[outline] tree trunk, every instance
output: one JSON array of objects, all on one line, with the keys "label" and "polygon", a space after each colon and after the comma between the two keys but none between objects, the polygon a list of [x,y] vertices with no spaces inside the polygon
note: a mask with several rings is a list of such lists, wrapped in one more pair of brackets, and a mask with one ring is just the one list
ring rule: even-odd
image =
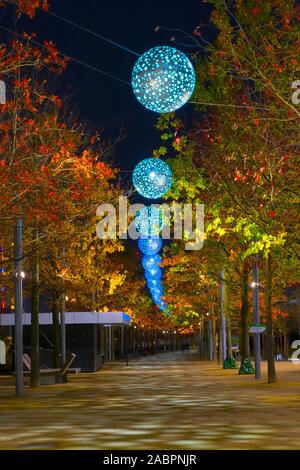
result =
[{"label": "tree trunk", "polygon": [[223,363],[223,368],[226,369],[237,369],[238,367],[235,359],[232,354],[232,345],[231,326],[231,322],[228,304],[228,292],[227,285],[228,284],[224,283],[224,308],[225,322],[226,344],[226,357],[224,362]]},{"label": "tree trunk", "polygon": [[249,310],[248,287],[248,270],[245,262],[243,269],[242,286],[242,290],[241,321],[241,352],[242,360],[249,359],[250,354],[249,341],[249,324],[248,326],[249,318]]},{"label": "tree trunk", "polygon": [[132,332],[132,352],[134,358],[136,353],[136,352],[137,332],[136,328],[133,327]]},{"label": "tree trunk", "polygon": [[274,354],[274,337],[273,330],[272,307],[272,275],[271,256],[269,252],[266,262],[266,285],[265,296],[266,312],[267,326],[266,330],[267,350],[268,376],[268,383],[272,383],[277,382],[277,378],[276,374]]},{"label": "tree trunk", "polygon": [[138,353],[141,354],[143,353],[143,342],[142,335],[142,331],[139,327],[138,334]]},{"label": "tree trunk", "polygon": [[39,330],[39,265],[39,261],[38,252],[35,253],[32,265],[32,273],[31,296],[31,368],[30,383],[31,387],[40,387],[40,371]]},{"label": "tree trunk", "polygon": [[265,334],[263,335],[262,336],[262,352],[263,360],[266,360],[267,359],[266,350],[266,338]]},{"label": "tree trunk", "polygon": [[209,319],[207,323],[207,328],[208,346],[208,359],[209,361],[213,361],[213,323],[212,319]]},{"label": "tree trunk", "polygon": [[228,305],[228,287],[226,281],[226,274],[224,274],[224,281],[225,279],[224,288],[224,312],[225,318],[226,338],[226,357],[230,359],[232,358],[232,343],[231,330],[231,326],[230,315]]},{"label": "tree trunk", "polygon": [[216,331],[217,343],[217,363],[220,365],[222,362],[222,347],[221,343],[222,339],[221,334],[220,318],[218,318],[217,323]]},{"label": "tree trunk", "polygon": [[282,334],[282,332],[280,332],[279,341],[279,346],[280,350],[279,354],[283,355],[283,344],[282,337],[283,339]]},{"label": "tree trunk", "polygon": [[203,317],[201,317],[201,325],[200,342],[200,356],[203,361],[205,358],[205,322],[203,319]]},{"label": "tree trunk", "polygon": [[226,320],[226,354],[228,358],[231,358],[232,356],[232,345],[231,326],[231,322],[230,317],[227,313]]},{"label": "tree trunk", "polygon": [[284,334],[284,353],[285,359],[288,358],[288,335],[287,330],[285,327]]},{"label": "tree trunk", "polygon": [[53,367],[56,368],[60,368],[61,366],[60,351],[60,332],[59,311],[59,301],[56,297],[55,299],[54,297],[52,305],[53,325]]},{"label": "tree trunk", "polygon": [[245,259],[243,267],[242,279],[241,314],[241,336],[240,340],[241,352],[241,356],[242,362],[239,370],[239,374],[254,374],[254,369],[250,361],[249,331],[249,310],[248,287],[248,278],[249,270],[247,265],[247,261]]},{"label": "tree trunk", "polygon": [[217,335],[216,320],[214,319],[212,320],[213,332],[213,361],[216,361],[217,359]]}]

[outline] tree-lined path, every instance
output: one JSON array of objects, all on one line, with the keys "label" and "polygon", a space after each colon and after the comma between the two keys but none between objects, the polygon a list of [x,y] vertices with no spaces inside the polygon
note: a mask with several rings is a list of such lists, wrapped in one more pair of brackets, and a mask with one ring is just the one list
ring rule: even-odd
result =
[{"label": "tree-lined path", "polygon": [[9,385],[8,378],[0,377],[0,449],[177,449],[300,449],[299,403],[300,399],[300,366],[286,362],[278,363],[279,384],[266,384],[266,365],[263,363],[263,378],[257,381],[251,376],[238,376],[236,370],[223,370],[216,364],[199,361],[193,352],[156,354],[131,362],[127,368],[123,363],[107,366],[98,373],[70,377],[70,382],[62,385],[44,386],[37,390],[27,388],[25,398],[17,400],[12,396],[13,384]]}]

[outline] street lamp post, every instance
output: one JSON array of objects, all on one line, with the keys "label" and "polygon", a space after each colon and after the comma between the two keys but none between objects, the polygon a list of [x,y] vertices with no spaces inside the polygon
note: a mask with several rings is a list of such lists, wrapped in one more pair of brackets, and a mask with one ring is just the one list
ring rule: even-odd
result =
[{"label": "street lamp post", "polygon": [[22,268],[22,219],[19,217],[16,224],[14,234],[14,257],[15,279],[15,373],[16,377],[15,386],[15,392],[17,397],[22,397],[24,393],[23,376],[23,320],[22,316],[23,312],[23,286],[22,288],[24,274]]},{"label": "street lamp post", "polygon": [[128,357],[127,340],[127,326],[124,327],[124,349],[125,361],[125,365],[128,366]]},{"label": "street lamp post", "polygon": [[[65,313],[66,307],[66,300],[69,300],[64,291],[62,298],[61,306],[60,319],[60,335],[61,357],[61,366],[62,368],[66,361],[66,317]],[[65,265],[66,252],[64,247],[63,252],[63,265]],[[66,376],[65,375],[64,380],[66,380]]]},{"label": "street lamp post", "polygon": [[212,320],[210,317],[208,320],[208,345],[209,361],[213,361],[213,329]]},{"label": "street lamp post", "polygon": [[225,308],[225,274],[223,269],[221,272],[220,299],[220,347],[219,345],[220,351],[220,360],[221,364],[223,364],[225,359],[226,359],[226,351],[227,347],[226,342],[226,318],[225,313],[226,315]]},{"label": "street lamp post", "polygon": [[[260,321],[259,300],[259,290],[258,267],[258,255],[256,254],[254,259],[252,276],[253,278],[252,282],[253,292],[254,321],[255,325],[259,325]],[[261,350],[260,337],[260,333],[254,333],[254,348],[255,370],[255,378],[261,378]]]},{"label": "street lamp post", "polygon": [[201,320],[198,322],[199,328],[198,338],[199,338],[198,342],[198,346],[199,354],[200,358],[203,359],[203,316],[201,315],[202,316],[198,319]]},{"label": "street lamp post", "polygon": [[61,350],[61,366],[65,365],[66,359],[66,329],[65,314],[66,302],[67,298],[66,298],[65,294],[63,294],[62,305],[61,303],[60,322],[60,330]]}]

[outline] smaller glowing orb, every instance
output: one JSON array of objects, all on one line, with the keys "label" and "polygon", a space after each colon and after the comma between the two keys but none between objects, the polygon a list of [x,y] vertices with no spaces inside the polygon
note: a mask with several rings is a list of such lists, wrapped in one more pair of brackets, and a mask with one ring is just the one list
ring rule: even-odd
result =
[{"label": "smaller glowing orb", "polygon": [[158,158],[146,158],[138,163],[134,169],[132,178],[134,187],[138,193],[146,198],[152,199],[156,199],[160,198],[168,192],[172,185],[172,172],[168,164]]},{"label": "smaller glowing orb", "polygon": [[162,271],[160,267],[155,267],[145,271],[145,276],[147,280],[152,279],[161,279],[162,275]]},{"label": "smaller glowing orb", "polygon": [[153,255],[159,252],[162,246],[162,239],[159,237],[151,237],[153,238],[149,238],[143,239],[145,238],[139,238],[138,242],[138,246],[141,252],[149,256]]},{"label": "smaller glowing orb", "polygon": [[144,255],[142,259],[142,265],[146,271],[154,267],[159,266],[162,260],[160,256],[157,254],[150,256]]},{"label": "smaller glowing orb", "polygon": [[162,212],[160,208],[153,205],[150,206],[146,206],[137,212],[134,220],[136,227],[137,231],[141,234],[141,237],[145,236],[148,237],[157,236],[162,229],[163,223]]}]

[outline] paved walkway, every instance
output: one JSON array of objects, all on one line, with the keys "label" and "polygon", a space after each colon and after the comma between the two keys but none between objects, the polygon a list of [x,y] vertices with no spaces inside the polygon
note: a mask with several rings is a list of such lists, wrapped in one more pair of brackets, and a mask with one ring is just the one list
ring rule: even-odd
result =
[{"label": "paved walkway", "polygon": [[300,366],[289,363],[278,363],[278,374],[281,381],[277,384],[267,385],[265,377],[258,381],[251,376],[238,376],[236,371],[223,371],[218,365],[196,360],[192,353],[165,353],[135,361],[127,367],[122,364],[107,367],[98,373],[73,376],[70,383],[53,386],[45,386],[35,391],[26,388],[26,397],[17,399],[13,395],[13,389],[4,377],[0,377],[0,449],[296,449],[300,449]]}]

